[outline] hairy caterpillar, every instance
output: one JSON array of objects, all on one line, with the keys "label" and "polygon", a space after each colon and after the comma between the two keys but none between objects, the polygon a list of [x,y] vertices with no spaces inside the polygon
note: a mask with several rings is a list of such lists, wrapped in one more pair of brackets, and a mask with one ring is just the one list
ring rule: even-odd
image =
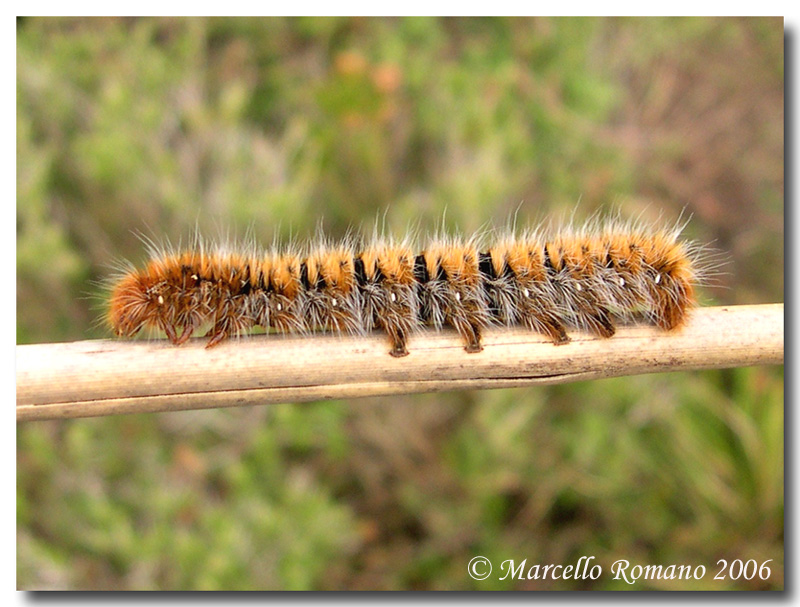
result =
[{"label": "hairy caterpillar", "polygon": [[391,343],[391,356],[406,356],[409,337],[423,326],[452,326],[463,338],[467,352],[481,352],[481,333],[491,325],[522,325],[549,337],[556,344],[568,343],[567,328],[578,328],[606,338],[615,334],[615,322],[645,321],[669,331],[681,325],[694,301],[694,288],[702,276],[701,247],[680,239],[682,225],[667,229],[611,221],[593,222],[583,228],[547,232],[539,230],[502,237],[484,246],[479,238],[438,237],[419,250],[407,242],[378,237],[359,245],[351,238],[338,243],[325,242],[303,249],[261,250],[253,244],[243,247],[208,246],[199,239],[188,251],[154,250],[145,269],[127,268],[112,283],[107,319],[117,336],[133,336],[144,327],[160,328],[176,346],[186,342],[200,327],[209,325],[207,348],[257,326],[279,333],[305,333],[321,330],[358,335],[377,328],[385,332]]}]

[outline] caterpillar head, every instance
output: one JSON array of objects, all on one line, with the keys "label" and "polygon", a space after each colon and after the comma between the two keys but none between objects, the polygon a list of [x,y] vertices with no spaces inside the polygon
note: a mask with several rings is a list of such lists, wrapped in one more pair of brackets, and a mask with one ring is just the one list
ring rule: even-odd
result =
[{"label": "caterpillar head", "polygon": [[165,302],[162,285],[148,285],[144,277],[134,274],[127,276],[117,283],[113,289],[109,302],[108,321],[115,334],[122,337],[131,337],[135,335],[147,324],[155,323],[160,314]]}]

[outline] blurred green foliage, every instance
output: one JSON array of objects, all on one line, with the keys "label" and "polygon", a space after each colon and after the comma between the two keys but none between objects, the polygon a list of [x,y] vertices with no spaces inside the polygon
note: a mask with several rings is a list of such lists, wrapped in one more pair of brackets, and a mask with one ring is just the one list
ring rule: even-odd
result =
[{"label": "blurred green foliage", "polygon": [[[25,19],[17,24],[17,343],[106,337],[92,304],[111,265],[121,257],[141,262],[144,250],[135,233],[178,239],[193,232],[252,231],[261,242],[312,235],[320,222],[335,237],[384,219],[393,231],[501,226],[515,215],[518,225],[613,207],[628,216],[677,218],[683,208],[693,216],[686,233],[719,249],[729,262],[704,299],[726,303],[757,303],[783,300],[783,25],[781,19]],[[19,588],[124,589],[628,589],[608,574],[612,562],[705,565],[704,581],[641,581],[636,589],[751,589],[783,587],[783,373],[779,367],[626,378],[546,388],[475,392],[23,424],[18,427],[18,584]],[[499,566],[504,559],[566,565],[593,554],[606,573],[597,581],[471,580],[466,563],[480,553]],[[773,560],[770,580],[712,581],[719,559]]]}]

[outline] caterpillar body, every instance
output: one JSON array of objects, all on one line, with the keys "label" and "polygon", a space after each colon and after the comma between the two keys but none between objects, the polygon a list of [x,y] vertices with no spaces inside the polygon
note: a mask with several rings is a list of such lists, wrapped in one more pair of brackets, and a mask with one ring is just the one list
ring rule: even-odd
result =
[{"label": "caterpillar body", "polygon": [[477,238],[440,237],[418,250],[407,242],[377,237],[359,246],[352,239],[322,243],[304,250],[262,250],[253,245],[242,247],[209,246],[199,241],[188,250],[152,250],[150,262],[142,269],[129,267],[112,281],[107,319],[118,336],[133,336],[144,327],[162,329],[173,344],[181,345],[203,326],[209,326],[207,348],[259,326],[276,333],[309,333],[318,330],[359,335],[375,329],[385,332],[391,343],[391,356],[407,356],[409,337],[426,325],[438,329],[451,325],[463,338],[466,352],[481,352],[481,332],[493,325],[521,325],[547,336],[555,345],[569,343],[568,328],[578,328],[602,337],[612,337],[617,322],[647,322],[669,331],[681,326],[694,302],[694,288],[702,276],[701,248],[680,238],[682,225],[667,229],[611,221],[582,228],[502,237],[485,246]]}]

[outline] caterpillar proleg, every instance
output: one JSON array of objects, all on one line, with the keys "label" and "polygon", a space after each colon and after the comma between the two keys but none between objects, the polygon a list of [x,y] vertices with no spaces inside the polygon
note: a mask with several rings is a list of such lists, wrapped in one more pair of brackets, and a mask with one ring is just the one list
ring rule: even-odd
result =
[{"label": "caterpillar proleg", "polygon": [[493,325],[521,325],[548,337],[555,345],[569,343],[568,329],[580,329],[605,338],[614,335],[616,323],[647,322],[670,332],[682,324],[694,302],[694,289],[703,276],[702,248],[680,238],[682,224],[667,229],[617,221],[593,222],[581,229],[537,230],[490,239],[476,236],[437,238],[420,247],[379,237],[357,244],[354,239],[321,243],[312,247],[263,250],[252,244],[243,247],[211,246],[199,240],[187,250],[152,250],[150,262],[142,269],[129,267],[113,280],[107,318],[116,335],[131,337],[145,327],[161,329],[176,346],[185,342],[202,327],[209,326],[207,348],[259,326],[270,332],[303,334],[315,331],[363,334],[375,329],[385,332],[391,344],[391,356],[407,356],[410,336],[425,326],[454,328],[463,338],[466,352],[480,352],[482,331]]}]

